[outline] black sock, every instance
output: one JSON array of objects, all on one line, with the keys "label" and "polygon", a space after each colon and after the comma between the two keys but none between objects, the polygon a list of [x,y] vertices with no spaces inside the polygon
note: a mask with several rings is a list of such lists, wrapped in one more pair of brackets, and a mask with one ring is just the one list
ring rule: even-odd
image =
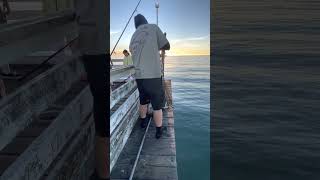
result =
[{"label": "black sock", "polygon": [[156,139],[159,139],[162,135],[162,126],[160,127],[156,127],[156,134],[155,135]]}]

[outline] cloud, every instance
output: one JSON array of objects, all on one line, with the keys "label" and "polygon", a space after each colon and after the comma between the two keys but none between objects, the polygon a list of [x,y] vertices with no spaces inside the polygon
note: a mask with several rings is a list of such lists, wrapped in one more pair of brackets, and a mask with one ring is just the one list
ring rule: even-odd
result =
[{"label": "cloud", "polygon": [[179,44],[179,46],[184,47],[192,47],[196,48],[197,47],[201,47],[199,44],[186,42],[183,42]]},{"label": "cloud", "polygon": [[210,37],[208,36],[210,35],[205,35],[207,36],[192,37],[185,38],[179,39],[175,39],[171,41],[174,43],[178,43],[184,41],[182,42],[193,41],[200,41],[205,40]]},{"label": "cloud", "polygon": [[119,30],[110,30],[110,35],[112,35],[116,34],[120,32]]},{"label": "cloud", "polygon": [[206,35],[208,36],[194,37],[193,37],[185,39],[185,40],[190,41],[195,41],[204,40],[208,38],[210,36]]}]

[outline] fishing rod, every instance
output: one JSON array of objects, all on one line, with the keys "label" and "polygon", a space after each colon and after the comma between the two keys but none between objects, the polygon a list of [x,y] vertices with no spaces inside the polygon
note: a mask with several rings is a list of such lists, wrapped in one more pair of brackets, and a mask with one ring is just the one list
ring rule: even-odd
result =
[{"label": "fishing rod", "polygon": [[[114,53],[115,49],[116,48],[126,29],[133,16],[136,11],[142,0],[139,0],[139,1],[135,8],[126,24],[126,25],[118,39],[110,55],[110,56]],[[113,63],[110,57],[111,66],[112,64],[113,66]]]}]

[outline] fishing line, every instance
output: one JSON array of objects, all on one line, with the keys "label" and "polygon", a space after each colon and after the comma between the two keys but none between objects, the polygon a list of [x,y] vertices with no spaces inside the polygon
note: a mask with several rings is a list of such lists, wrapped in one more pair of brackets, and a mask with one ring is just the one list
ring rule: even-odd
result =
[{"label": "fishing line", "polygon": [[22,81],[34,73],[38,70],[42,68],[44,66],[53,58],[58,54],[64,50],[68,47],[80,37],[78,36],[76,37],[70,41],[64,46],[55,52],[55,53],[51,55],[47,58],[40,64],[33,69],[29,72],[24,75],[24,76],[17,80]]},{"label": "fishing line", "polygon": [[[115,49],[116,48],[126,29],[134,14],[137,10],[137,9],[140,4],[140,2],[143,0],[140,0],[136,6],[129,19],[126,24],[126,25],[123,30],[114,47],[111,53],[110,52],[110,56],[114,53]],[[113,64],[112,59],[111,62],[110,60],[111,64]]]},{"label": "fishing line", "polygon": [[153,119],[154,118],[150,118],[148,124],[146,128],[146,130],[142,139],[139,149],[138,153],[136,157],[134,165],[130,175],[129,180],[132,180],[133,176],[134,176],[135,170],[139,160],[143,145],[144,145],[144,143],[146,136],[147,133],[150,125],[150,123]]}]

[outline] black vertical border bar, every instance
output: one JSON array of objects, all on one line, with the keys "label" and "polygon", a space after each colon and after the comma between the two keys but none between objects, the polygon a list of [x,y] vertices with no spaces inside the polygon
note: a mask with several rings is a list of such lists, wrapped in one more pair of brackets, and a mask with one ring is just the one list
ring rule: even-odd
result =
[{"label": "black vertical border bar", "polygon": [[[110,52],[110,16],[110,0],[105,0],[107,1],[106,6],[107,4],[106,10],[107,8],[107,14],[108,18],[107,19],[108,21],[106,22],[107,28],[107,36],[108,42],[106,42],[107,44],[107,60],[109,61],[108,64],[110,66],[111,57]],[[109,76],[107,78],[108,82],[104,82],[108,84],[106,90],[109,96],[108,97],[108,101],[105,103],[107,103],[106,108],[108,108],[108,117],[106,118],[108,121],[107,123],[111,124],[110,123],[110,67],[108,67],[107,71],[109,71],[108,74]],[[108,149],[109,153],[109,161],[108,165],[109,171],[109,175],[111,174],[110,167],[110,137],[109,139]],[[109,126],[108,126],[109,128],[111,127]],[[110,133],[110,128],[109,131]]]},{"label": "black vertical border bar", "polygon": [[213,146],[214,137],[213,137],[214,117],[213,111],[214,103],[214,75],[213,77],[214,69],[214,64],[215,60],[214,55],[214,38],[215,40],[214,27],[215,27],[214,20],[216,15],[215,12],[215,4],[216,0],[210,0],[210,179],[213,179],[213,169],[214,165],[213,152],[214,151]]}]

